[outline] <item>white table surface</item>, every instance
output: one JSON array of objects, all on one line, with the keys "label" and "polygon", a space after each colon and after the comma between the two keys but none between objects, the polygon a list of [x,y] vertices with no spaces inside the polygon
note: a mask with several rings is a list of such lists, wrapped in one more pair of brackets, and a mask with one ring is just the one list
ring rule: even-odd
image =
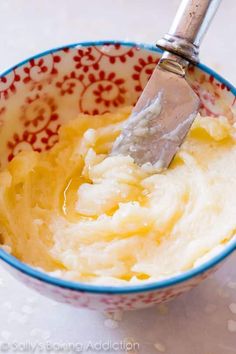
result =
[{"label": "white table surface", "polygon": [[[46,343],[53,345],[57,343],[92,343],[112,341],[117,342],[131,336],[140,346],[139,353],[146,354],[164,353],[169,354],[236,354],[236,254],[233,254],[218,272],[195,289],[164,306],[158,306],[145,310],[124,313],[118,321],[107,321],[106,315],[86,310],[75,309],[55,302],[39,295],[16,281],[0,267],[0,342],[18,343],[18,352],[12,347],[7,353],[30,352],[28,344],[37,342],[45,347],[42,353],[47,353]],[[80,41],[102,39],[123,39],[134,41],[153,43],[167,30],[178,4],[179,0],[60,0],[0,0],[0,71],[31,55],[49,48]],[[223,0],[221,7],[202,45],[201,54],[202,61],[212,67],[233,83],[236,84],[236,66],[232,56],[236,54],[236,43],[235,39],[236,29],[235,19],[236,13],[236,0]],[[55,348],[54,353],[62,354],[67,352]]]}]

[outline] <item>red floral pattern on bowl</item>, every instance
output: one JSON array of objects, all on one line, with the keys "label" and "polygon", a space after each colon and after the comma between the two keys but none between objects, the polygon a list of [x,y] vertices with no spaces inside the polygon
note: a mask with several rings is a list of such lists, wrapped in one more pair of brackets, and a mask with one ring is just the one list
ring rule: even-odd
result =
[{"label": "red floral pattern on bowl", "polygon": [[[139,45],[132,43],[98,42],[73,45],[43,53],[16,66],[0,77],[0,163],[2,167],[20,151],[27,149],[32,149],[40,152],[51,148],[57,142],[58,128],[67,121],[73,119],[81,112],[92,114],[102,113],[114,110],[122,106],[133,105],[137,100],[160,57],[159,51],[155,47]],[[50,277],[21,263],[0,249],[0,255],[5,265],[13,274],[27,285],[56,300],[77,306],[100,310],[135,309],[169,300],[195,286],[217,268],[217,263],[233,251],[234,247],[230,246],[220,258],[186,276],[174,278],[161,283],[143,285],[134,287],[118,288],[95,286],[69,282]],[[207,68],[201,65],[197,67],[190,67],[187,76],[190,83],[201,99],[201,112],[216,118],[220,115],[226,114],[233,121],[231,110],[235,103],[235,92],[231,85]]]}]

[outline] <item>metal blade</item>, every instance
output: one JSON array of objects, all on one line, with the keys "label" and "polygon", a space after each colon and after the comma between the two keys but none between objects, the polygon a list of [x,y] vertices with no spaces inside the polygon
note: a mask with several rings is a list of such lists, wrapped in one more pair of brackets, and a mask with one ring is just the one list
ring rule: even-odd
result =
[{"label": "metal blade", "polygon": [[112,155],[116,154],[129,155],[134,158],[135,162],[140,165],[151,163],[155,168],[162,169],[168,167],[172,159],[181,145],[193,122],[198,111],[200,102],[198,97],[184,78],[178,75],[162,69],[157,66],[125,125],[120,135],[114,143],[112,151]]}]

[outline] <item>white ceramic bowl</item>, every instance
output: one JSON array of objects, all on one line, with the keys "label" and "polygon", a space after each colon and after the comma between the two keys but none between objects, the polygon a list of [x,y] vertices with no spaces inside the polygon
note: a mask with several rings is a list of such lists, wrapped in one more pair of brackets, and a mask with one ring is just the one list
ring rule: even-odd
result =
[{"label": "white ceramic bowl", "polygon": [[[76,117],[79,112],[84,112],[92,114],[115,110],[120,106],[135,104],[137,99],[144,87],[160,56],[158,49],[152,46],[132,43],[102,42],[79,43],[41,53],[15,66],[0,76],[0,162],[3,166],[21,150],[30,149],[41,151],[49,149],[56,143],[58,129],[61,124]],[[120,287],[89,285],[55,278],[24,264],[4,251],[0,249],[0,258],[4,266],[17,278],[34,289],[59,301],[71,304],[75,306],[107,311],[142,308],[171,299],[196,285],[217,269],[218,265],[236,248],[236,242],[232,241],[217,255],[203,264],[179,275],[157,282],[125,287]],[[189,67],[188,79],[192,86],[198,94],[201,100],[201,112],[215,117],[226,112],[229,107],[235,104],[236,91],[231,84],[207,67],[201,64],[196,67]]]}]

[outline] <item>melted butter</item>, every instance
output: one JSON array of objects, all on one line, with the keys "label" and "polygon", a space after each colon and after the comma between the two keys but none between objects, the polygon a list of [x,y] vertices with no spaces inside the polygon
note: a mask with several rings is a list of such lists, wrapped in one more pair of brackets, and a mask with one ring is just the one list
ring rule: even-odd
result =
[{"label": "melted butter", "polygon": [[147,280],[151,277],[149,275],[144,273],[139,273],[141,274],[136,275],[136,278],[140,280]]},{"label": "melted butter", "polygon": [[79,219],[81,215],[77,212],[75,207],[77,199],[77,192],[81,184],[86,183],[88,183],[88,179],[84,178],[83,176],[79,176],[77,175],[77,171],[74,172],[74,173],[69,179],[66,184],[66,185],[61,194],[61,203],[60,201],[62,215],[71,222],[75,222]]}]

